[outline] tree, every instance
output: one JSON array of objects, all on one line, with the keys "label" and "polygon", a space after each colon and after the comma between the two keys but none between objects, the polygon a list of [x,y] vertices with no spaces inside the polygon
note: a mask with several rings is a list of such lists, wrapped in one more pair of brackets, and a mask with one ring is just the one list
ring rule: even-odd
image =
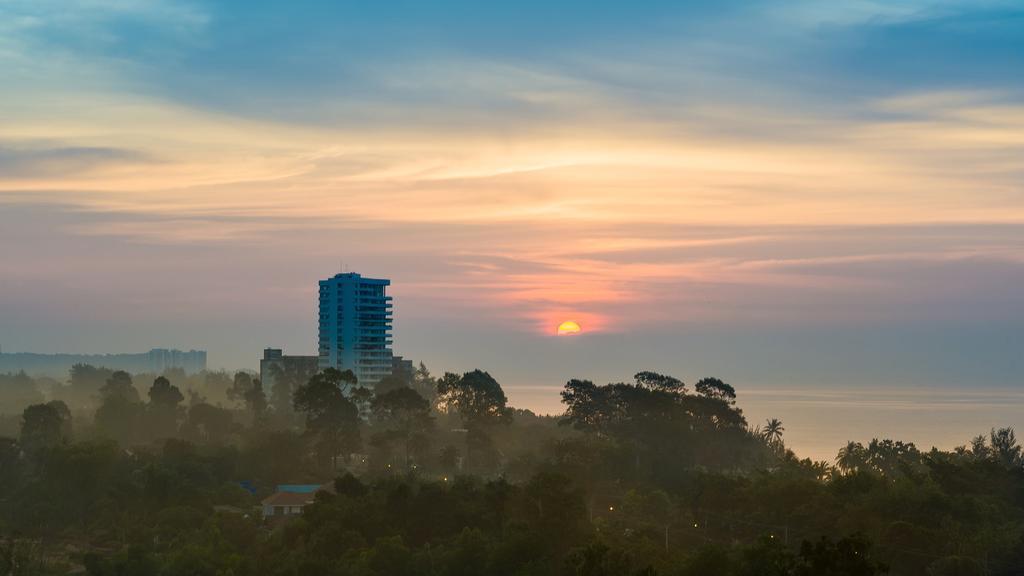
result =
[{"label": "tree", "polygon": [[410,457],[410,444],[420,449],[416,451],[421,455],[429,447],[429,433],[433,424],[429,402],[411,388],[401,387],[374,398],[372,408],[375,424],[383,429],[383,433],[401,441],[404,450],[405,464],[408,468]]},{"label": "tree", "polygon": [[260,380],[252,377],[249,373],[239,371],[235,374],[233,382],[227,393],[229,400],[242,404],[250,415],[254,425],[262,422],[267,410],[267,399]]},{"label": "tree", "polygon": [[413,389],[417,391],[423,397],[432,403],[435,399],[437,387],[437,380],[431,376],[431,374],[424,363],[420,362],[413,376]]},{"label": "tree", "polygon": [[345,395],[356,405],[360,420],[366,421],[370,418],[372,410],[372,402],[375,396],[373,391],[366,387],[357,385],[357,386],[349,388],[349,392]]},{"label": "tree", "polygon": [[75,408],[94,405],[100,394],[100,390],[112,375],[113,371],[102,367],[98,368],[87,364],[74,364],[70,371],[70,388],[67,393],[69,398]]},{"label": "tree", "polygon": [[228,392],[231,388],[233,384],[233,379],[226,371],[206,371],[203,376],[203,389],[206,395],[210,396],[217,402],[227,400],[231,400],[228,396]]},{"label": "tree", "polygon": [[458,467],[459,461],[459,451],[457,447],[452,445],[445,445],[440,451],[438,455],[438,463],[442,470],[449,473],[454,473]]},{"label": "tree", "polygon": [[155,379],[148,393],[148,395],[152,404],[164,406],[178,406],[185,398],[178,387],[171,384],[167,378],[160,376]]},{"label": "tree", "polygon": [[492,426],[510,424],[512,419],[512,411],[507,405],[507,399],[500,385],[489,373],[479,370],[475,370],[459,376],[448,372],[438,383],[437,396],[438,405],[442,411],[456,413],[466,429],[466,442],[467,460],[484,467],[494,463],[495,457],[492,441],[488,432]]},{"label": "tree", "polygon": [[796,565],[796,555],[779,539],[768,536],[763,536],[753,545],[743,551],[739,573],[743,576],[790,576]]},{"label": "tree", "polygon": [[227,391],[227,395],[229,399],[242,404],[248,411],[254,414],[260,414],[265,410],[267,405],[265,394],[262,389],[262,386],[258,378],[254,378],[251,374],[242,371],[235,373],[232,385]]},{"label": "tree", "polygon": [[259,379],[253,379],[253,384],[251,388],[244,398],[247,409],[252,414],[254,424],[260,423],[266,414],[268,403],[261,383]]},{"label": "tree", "polygon": [[642,371],[634,375],[634,380],[639,387],[655,390],[670,392],[682,395],[686,394],[686,388],[684,383],[680,380],[674,377],[649,371]]},{"label": "tree", "polygon": [[717,378],[710,377],[701,379],[696,383],[695,388],[696,392],[701,395],[706,397],[724,401],[730,404],[735,404],[736,396],[735,389],[730,385]]},{"label": "tree", "polygon": [[225,409],[204,402],[200,402],[191,406],[188,410],[188,416],[185,428],[185,436],[200,441],[215,445],[221,445],[232,433],[235,427],[231,412]]},{"label": "tree", "polygon": [[[296,415],[292,403],[292,399],[295,389],[306,382],[320,370],[315,363],[297,362],[286,361],[270,363],[268,368],[271,382],[270,391],[270,404],[273,408],[274,418],[280,426],[291,427],[297,423]],[[266,381],[262,384],[266,386]]]},{"label": "tree", "polygon": [[70,436],[71,414],[66,405],[60,401],[54,401],[43,404],[36,404],[28,407],[23,411],[20,435],[20,444],[27,453],[32,454],[69,442]]},{"label": "tree", "polygon": [[40,543],[31,540],[21,539],[9,535],[0,540],[0,575],[7,576],[36,576],[50,573],[47,565],[45,553]]},{"label": "tree", "polygon": [[0,414],[16,414],[27,406],[44,402],[44,397],[38,388],[35,380],[27,375],[23,370],[15,374],[0,374]]},{"label": "tree", "polygon": [[359,449],[360,445],[359,424],[359,411],[355,404],[345,396],[343,390],[355,385],[357,380],[354,374],[349,370],[342,372],[336,369],[328,368],[312,377],[308,382],[297,389],[294,394],[293,403],[296,411],[305,414],[306,433],[314,439],[315,450],[322,466],[330,462],[333,468],[334,459],[341,454],[347,454]]},{"label": "tree", "polygon": [[771,445],[781,445],[782,441],[783,433],[785,430],[781,421],[776,418],[772,418],[767,421],[763,431],[763,435],[766,441]]},{"label": "tree", "polygon": [[567,382],[561,394],[562,402],[567,408],[561,424],[570,424],[577,429],[604,434],[609,433],[614,417],[612,406],[612,386],[597,387],[592,381],[573,379]]},{"label": "tree", "polygon": [[0,437],[0,494],[12,494],[15,487],[20,480],[22,472],[20,462],[21,448],[16,440],[12,438]]},{"label": "tree", "polygon": [[768,455],[763,441],[750,435],[743,413],[720,391],[732,388],[718,387],[719,394],[688,395],[685,386],[676,378],[651,372],[639,372],[634,383],[615,383],[599,386],[588,380],[570,380],[561,393],[566,409],[562,423],[612,442],[623,458],[619,466],[626,465],[625,457],[632,461],[632,471],[620,470],[624,474],[657,476],[670,483],[672,476],[685,475],[687,468],[697,465],[713,468],[748,466],[764,460]]},{"label": "tree", "polygon": [[384,395],[392,391],[404,388],[409,388],[409,384],[407,380],[400,375],[392,374],[386,376],[376,383],[373,391],[375,395],[379,396]]},{"label": "tree", "polygon": [[138,392],[134,386],[130,375],[123,371],[118,371],[111,374],[106,383],[100,390],[102,403],[95,415],[95,422],[100,432],[122,443],[130,443],[139,441],[138,431],[144,412],[144,407],[140,401]]},{"label": "tree", "polygon": [[986,460],[990,458],[991,452],[987,444],[987,439],[984,435],[980,435],[973,438],[970,443],[971,445],[971,453],[974,458],[980,460]]},{"label": "tree", "polygon": [[467,428],[484,428],[491,425],[510,423],[513,411],[507,406],[507,399],[499,383],[488,373],[478,369],[459,376],[448,372],[438,383],[437,394],[439,405],[443,411],[457,413]]},{"label": "tree", "polygon": [[816,542],[802,541],[796,569],[792,572],[795,576],[871,576],[887,573],[888,569],[885,565],[873,559],[870,553],[870,544],[864,536],[858,534],[843,538],[835,542],[825,536]]},{"label": "tree", "polygon": [[894,477],[921,466],[921,454],[913,443],[900,441],[872,439],[865,451],[865,463],[876,473],[889,477]]},{"label": "tree", "polygon": [[152,418],[151,431],[158,438],[174,436],[177,432],[178,421],[180,410],[180,404],[184,401],[184,397],[179,388],[171,384],[167,378],[160,376],[155,379],[148,393],[150,400],[149,410]]},{"label": "tree", "polygon": [[124,371],[116,371],[107,379],[105,385],[99,389],[103,401],[113,398],[121,399],[134,404],[140,402],[138,391],[134,386],[131,375]]},{"label": "tree", "polygon": [[839,452],[835,460],[837,468],[844,473],[853,473],[863,468],[866,463],[866,452],[864,447],[861,443],[850,441]]},{"label": "tree", "polygon": [[633,574],[629,557],[618,550],[613,550],[605,544],[599,541],[595,541],[586,546],[573,550],[567,558],[567,562],[575,576],[629,576]]},{"label": "tree", "polygon": [[57,400],[46,403],[50,406],[59,414],[62,422],[61,432],[62,436],[66,442],[70,442],[73,434],[73,419],[71,411],[64,401]]},{"label": "tree", "polygon": [[992,429],[990,436],[991,455],[994,460],[1007,468],[1021,468],[1021,449],[1016,440],[1013,428],[1001,428],[1000,430]]},{"label": "tree", "polygon": [[176,386],[185,383],[188,377],[183,367],[168,367],[163,372],[161,376],[168,380],[172,384]]},{"label": "tree", "polygon": [[340,495],[356,498],[363,496],[367,491],[367,487],[356,477],[350,473],[346,473],[336,478],[334,482],[335,492]]},{"label": "tree", "polygon": [[233,380],[231,385],[226,392],[228,399],[236,403],[244,406],[246,402],[246,397],[253,387],[253,378],[251,374],[240,371],[234,374]]}]

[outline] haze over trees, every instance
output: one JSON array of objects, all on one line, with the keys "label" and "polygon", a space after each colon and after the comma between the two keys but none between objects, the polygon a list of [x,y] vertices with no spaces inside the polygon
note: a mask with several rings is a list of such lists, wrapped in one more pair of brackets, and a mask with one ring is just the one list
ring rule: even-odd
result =
[{"label": "haze over trees", "polygon": [[[741,392],[718,378],[703,378],[691,387],[669,375],[640,371],[631,382],[567,381],[562,391],[564,415],[540,416],[510,406],[499,381],[482,369],[433,377],[423,365],[414,374],[388,379],[375,389],[362,386],[351,372],[328,370],[266,390],[248,373],[134,375],[81,365],[72,369],[67,383],[38,382],[23,373],[0,377],[12,389],[2,397],[19,403],[18,411],[0,424],[0,574],[181,575],[648,575],[1007,575],[1024,573],[1024,456],[1012,428],[994,428],[951,451],[928,450],[894,439],[853,440],[838,449],[834,463],[801,459],[785,446],[786,426],[776,418],[753,426],[741,412]],[[324,484],[299,516],[286,521],[263,518],[258,503],[282,484]]]}]

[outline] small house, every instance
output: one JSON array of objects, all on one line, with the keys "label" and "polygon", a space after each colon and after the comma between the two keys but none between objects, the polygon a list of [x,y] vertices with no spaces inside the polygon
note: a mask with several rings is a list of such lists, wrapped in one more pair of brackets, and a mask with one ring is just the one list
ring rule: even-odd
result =
[{"label": "small house", "polygon": [[314,502],[316,494],[321,491],[334,493],[334,483],[320,485],[316,484],[306,485],[279,485],[275,493],[269,496],[262,501],[263,516],[268,519],[295,516],[301,514],[304,507]]}]

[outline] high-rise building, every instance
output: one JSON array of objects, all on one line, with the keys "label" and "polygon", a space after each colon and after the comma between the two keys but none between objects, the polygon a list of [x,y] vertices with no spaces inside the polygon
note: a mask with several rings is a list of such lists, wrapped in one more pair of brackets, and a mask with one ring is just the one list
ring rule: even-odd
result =
[{"label": "high-rise building", "polygon": [[365,278],[357,273],[343,273],[319,282],[319,367],[353,371],[361,385],[372,386],[384,377],[391,374],[393,353],[391,347],[392,298],[385,294],[386,287],[390,285],[390,280]]}]

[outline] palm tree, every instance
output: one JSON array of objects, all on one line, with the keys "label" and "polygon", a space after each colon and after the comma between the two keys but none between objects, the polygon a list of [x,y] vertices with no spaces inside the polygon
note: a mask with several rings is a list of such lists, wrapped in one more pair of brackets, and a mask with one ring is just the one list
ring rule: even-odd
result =
[{"label": "palm tree", "polygon": [[846,473],[850,473],[858,470],[865,465],[865,450],[863,445],[858,442],[849,441],[847,445],[840,450],[835,460],[837,468]]},{"label": "palm tree", "polygon": [[772,418],[766,422],[763,432],[764,437],[767,442],[772,445],[781,444],[784,428],[781,421],[776,418]]},{"label": "palm tree", "polygon": [[810,464],[809,469],[814,475],[816,480],[823,481],[827,479],[832,471],[832,468],[827,461],[814,461]]}]

